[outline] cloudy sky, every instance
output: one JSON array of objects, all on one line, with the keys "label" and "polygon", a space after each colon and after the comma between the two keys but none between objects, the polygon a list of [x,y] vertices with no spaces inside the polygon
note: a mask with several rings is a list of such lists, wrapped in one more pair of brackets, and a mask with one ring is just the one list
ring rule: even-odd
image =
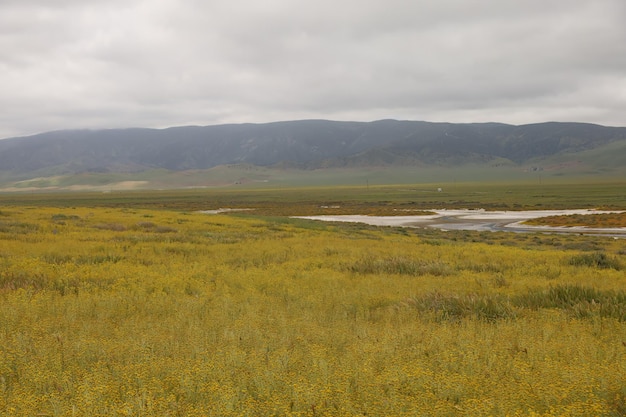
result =
[{"label": "cloudy sky", "polygon": [[386,118],[459,122],[495,121],[520,124],[552,120],[589,122],[626,127],[626,0],[160,0],[0,0],[0,138],[68,128],[159,127],[317,118],[366,121]]}]

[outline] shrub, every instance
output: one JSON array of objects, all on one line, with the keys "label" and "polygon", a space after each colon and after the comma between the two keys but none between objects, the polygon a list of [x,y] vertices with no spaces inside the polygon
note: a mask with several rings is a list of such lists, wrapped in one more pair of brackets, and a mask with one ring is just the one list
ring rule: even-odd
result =
[{"label": "shrub", "polygon": [[575,266],[583,266],[594,267],[602,269],[612,269],[619,270],[621,269],[621,265],[618,259],[614,257],[609,257],[603,252],[593,252],[595,253],[576,255],[570,259],[569,264]]},{"label": "shrub", "polygon": [[168,226],[158,226],[154,228],[154,232],[159,233],[176,233],[177,231],[176,229]]},{"label": "shrub", "polygon": [[0,273],[0,289],[11,290],[15,290],[21,288],[31,288],[36,290],[40,290],[46,286],[48,279],[44,275],[35,273],[29,273],[25,271],[18,272],[6,272]]},{"label": "shrub", "polygon": [[446,295],[436,292],[419,297],[410,297],[405,304],[414,308],[420,312],[430,314],[438,321],[471,318],[489,322],[498,320],[515,318],[522,309],[559,309],[576,318],[601,317],[609,317],[622,321],[626,321],[626,292],[602,291],[589,287],[574,285],[561,285],[543,289],[533,289],[524,294],[512,297],[499,294],[480,295],[472,294],[460,296],[456,295]]},{"label": "shrub", "polygon": [[71,220],[79,220],[80,218],[79,216],[75,215],[68,215],[61,213],[57,214],[52,215],[51,219],[54,221]]},{"label": "shrub", "polygon": [[106,254],[108,255],[90,255],[82,256],[78,257],[75,261],[77,265],[93,265],[105,263],[116,263],[124,259],[124,257],[117,255]]},{"label": "shrub", "polygon": [[7,233],[26,234],[38,231],[41,229],[37,224],[33,224],[24,222],[0,222],[0,233]]},{"label": "shrub", "polygon": [[442,262],[435,261],[427,262],[419,261],[409,258],[396,256],[382,259],[377,259],[370,257],[364,257],[356,262],[348,268],[349,271],[362,274],[392,274],[418,276],[426,275],[443,276],[451,275],[453,271],[448,265]]},{"label": "shrub", "polygon": [[530,290],[528,293],[514,297],[512,301],[515,306],[534,309],[545,308],[551,308],[562,309],[566,311],[574,317],[582,318],[597,315],[601,317],[611,317],[622,321],[626,321],[626,292],[602,291],[589,287],[577,285],[559,285],[546,289],[540,289]]},{"label": "shrub", "polygon": [[124,231],[128,229],[123,224],[115,223],[98,223],[100,224],[95,224],[93,227],[97,229],[103,230],[118,231]]},{"label": "shrub", "polygon": [[546,289],[535,289],[531,290],[525,294],[520,295],[514,298],[514,304],[520,307],[524,307],[533,309],[544,308],[568,308],[582,302],[596,302],[603,298],[603,294],[599,291],[593,288],[575,285],[559,285]]},{"label": "shrub", "polygon": [[508,318],[514,318],[516,314],[509,301],[506,297],[498,295],[477,295],[473,294],[461,296],[445,295],[435,292],[418,298],[416,297],[409,299],[408,304],[412,305],[421,312],[430,313],[434,314],[435,320],[457,320],[463,318],[474,318],[479,320],[492,321]]},{"label": "shrub", "polygon": [[139,228],[146,229],[151,229],[157,226],[156,225],[156,224],[152,222],[144,221],[146,222],[141,222],[137,223],[137,227]]}]

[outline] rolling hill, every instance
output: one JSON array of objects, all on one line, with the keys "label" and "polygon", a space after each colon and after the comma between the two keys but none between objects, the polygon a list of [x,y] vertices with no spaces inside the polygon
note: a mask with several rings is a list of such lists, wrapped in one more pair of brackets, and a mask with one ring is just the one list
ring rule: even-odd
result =
[{"label": "rolling hill", "polygon": [[[257,124],[231,124],[227,125],[174,127],[166,129],[143,129],[73,130],[49,132],[27,137],[0,140],[0,180],[6,188],[62,186],[79,182],[109,184],[131,179],[147,186],[158,176],[161,184],[167,176],[171,177],[168,187],[198,185],[190,177],[208,178],[212,176],[228,178],[227,183],[238,183],[237,175],[267,181],[281,171],[362,170],[385,167],[389,169],[449,169],[457,171],[464,167],[480,167],[520,172],[542,170],[564,173],[573,172],[589,174],[622,175],[626,158],[626,128],[601,126],[592,124],[551,122],[516,126],[498,123],[461,124],[387,120],[368,122],[348,122],[317,120],[305,120]],[[176,178],[188,178],[177,184]],[[217,167],[230,166],[230,171]]]}]

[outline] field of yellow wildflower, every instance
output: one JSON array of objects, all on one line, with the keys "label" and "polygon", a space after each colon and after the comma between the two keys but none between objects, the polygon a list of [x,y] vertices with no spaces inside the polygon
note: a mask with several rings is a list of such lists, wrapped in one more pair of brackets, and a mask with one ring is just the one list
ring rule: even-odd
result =
[{"label": "field of yellow wildflower", "polygon": [[626,256],[624,241],[605,237],[436,231],[322,223],[288,218],[115,207],[56,207],[12,205],[0,209],[0,416],[622,416],[626,414]]}]

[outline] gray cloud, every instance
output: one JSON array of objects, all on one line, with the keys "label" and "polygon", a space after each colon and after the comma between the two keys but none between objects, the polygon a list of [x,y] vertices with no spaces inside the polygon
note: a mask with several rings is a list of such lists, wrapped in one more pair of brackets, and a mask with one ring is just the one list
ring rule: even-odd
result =
[{"label": "gray cloud", "polygon": [[521,2],[486,0],[371,0],[367,1],[235,0],[154,0],[147,2],[136,0],[53,1],[5,0],[0,5],[0,106],[0,137],[67,128],[150,127],[231,122],[258,122],[304,118],[367,120],[387,118],[451,121],[498,121],[518,124],[553,120],[590,122],[626,126],[626,3],[620,0],[528,0]]}]

